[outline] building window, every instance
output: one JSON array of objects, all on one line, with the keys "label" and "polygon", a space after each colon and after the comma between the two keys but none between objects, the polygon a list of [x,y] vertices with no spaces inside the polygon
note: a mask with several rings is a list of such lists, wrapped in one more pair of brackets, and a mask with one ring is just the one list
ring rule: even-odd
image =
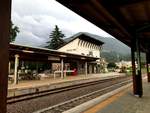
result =
[{"label": "building window", "polygon": [[102,48],[102,46],[98,46],[98,49],[101,50]]},{"label": "building window", "polygon": [[97,44],[95,48],[97,51],[98,47]]},{"label": "building window", "polygon": [[86,42],[84,40],[83,43],[83,47],[85,47]]},{"label": "building window", "polygon": [[99,46],[96,46],[97,51],[99,48]]},{"label": "building window", "polygon": [[92,44],[92,49],[94,49],[94,44]]},{"label": "building window", "polygon": [[93,52],[91,51],[89,51],[89,56],[93,56]]},{"label": "building window", "polygon": [[92,49],[92,44],[90,44],[90,48]]},{"label": "building window", "polygon": [[81,39],[81,46],[83,46],[83,41]]},{"label": "building window", "polygon": [[96,49],[96,45],[94,45],[94,49]]},{"label": "building window", "polygon": [[79,47],[81,44],[80,45],[81,41],[79,38],[78,45]]},{"label": "building window", "polygon": [[90,48],[90,43],[88,43],[88,48]]},{"label": "building window", "polygon": [[88,42],[86,42],[86,46],[88,49]]}]

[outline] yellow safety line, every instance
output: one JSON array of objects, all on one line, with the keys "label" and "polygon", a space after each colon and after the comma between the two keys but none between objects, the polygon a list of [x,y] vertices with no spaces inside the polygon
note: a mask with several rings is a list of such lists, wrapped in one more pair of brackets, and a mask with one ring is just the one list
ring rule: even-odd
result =
[{"label": "yellow safety line", "polygon": [[115,100],[116,100],[127,92],[127,90],[125,90],[123,91],[118,93],[110,97],[102,102],[91,108],[84,112],[82,113],[96,113],[101,110],[105,107],[111,103]]}]

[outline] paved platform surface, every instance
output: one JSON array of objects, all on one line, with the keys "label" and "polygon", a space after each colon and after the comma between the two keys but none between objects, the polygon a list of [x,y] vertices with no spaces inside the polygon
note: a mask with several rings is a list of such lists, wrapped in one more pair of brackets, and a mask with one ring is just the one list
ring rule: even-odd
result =
[{"label": "paved platform surface", "polygon": [[114,73],[109,73],[93,74],[88,74],[87,76],[83,75],[71,76],[67,76],[67,77],[62,79],[59,77],[55,78],[57,79],[51,78],[47,78],[40,80],[32,80],[24,81],[20,81],[19,84],[15,85],[13,84],[9,84],[8,87],[9,90],[14,89],[22,89],[32,87],[37,87],[45,85],[55,84],[60,83],[74,81],[84,80],[99,79],[103,79],[115,76],[120,76],[125,75],[124,73],[120,73],[112,72]]},{"label": "paved platform surface", "polygon": [[143,83],[143,87],[144,93],[142,98],[137,97],[132,94],[132,89],[131,87],[111,97],[95,106],[88,110],[83,113],[150,113],[150,83],[144,82]]}]

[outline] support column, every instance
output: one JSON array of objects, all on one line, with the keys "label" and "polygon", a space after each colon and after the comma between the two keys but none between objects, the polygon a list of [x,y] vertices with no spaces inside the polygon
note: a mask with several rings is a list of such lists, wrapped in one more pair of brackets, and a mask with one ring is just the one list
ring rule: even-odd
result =
[{"label": "support column", "polygon": [[135,94],[137,94],[137,88],[136,84],[137,86],[136,81],[136,71],[135,58],[135,42],[136,41],[132,40],[131,52],[132,64],[132,71],[133,85],[133,94],[137,95]]},{"label": "support column", "polygon": [[136,76],[137,88],[137,92],[140,98],[141,96],[142,98],[143,93],[142,82],[141,69],[141,62],[140,49],[140,45],[138,37],[136,37],[136,45],[137,59],[137,72]]},{"label": "support column", "polygon": [[87,76],[87,60],[85,63],[85,76]]},{"label": "support column", "polygon": [[146,53],[146,60],[147,72],[147,76],[148,82],[150,82],[150,78],[149,65],[149,55],[150,54]]},{"label": "support column", "polygon": [[[142,97],[143,94],[142,83],[141,68],[141,62],[140,53],[140,49],[139,40],[137,36],[133,41],[132,39],[131,55],[132,53],[132,67],[133,81],[133,92],[134,94],[140,96],[138,97]],[[136,70],[135,61],[135,52],[136,50],[137,62],[137,68]]]},{"label": "support column", "polygon": [[0,3],[0,113],[6,113],[6,106],[7,96],[8,80],[8,69],[9,55],[8,57],[9,53],[8,50],[9,44],[8,46],[9,38],[10,23],[11,17],[11,0],[1,0]]},{"label": "support column", "polygon": [[63,74],[64,64],[63,57],[61,60],[61,78],[63,78]]},{"label": "support column", "polygon": [[14,76],[14,84],[18,84],[18,71],[19,59],[19,55],[17,53],[15,56],[15,63]]}]

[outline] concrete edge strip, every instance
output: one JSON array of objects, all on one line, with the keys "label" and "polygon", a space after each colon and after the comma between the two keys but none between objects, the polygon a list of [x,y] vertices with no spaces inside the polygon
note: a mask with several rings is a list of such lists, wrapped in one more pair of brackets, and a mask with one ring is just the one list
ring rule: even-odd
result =
[{"label": "concrete edge strip", "polygon": [[126,85],[119,88],[115,90],[105,94],[101,96],[96,98],[84,103],[73,108],[63,112],[64,113],[82,113],[88,109],[96,105],[101,102],[114,95],[118,93],[132,85],[132,83],[130,83]]}]

